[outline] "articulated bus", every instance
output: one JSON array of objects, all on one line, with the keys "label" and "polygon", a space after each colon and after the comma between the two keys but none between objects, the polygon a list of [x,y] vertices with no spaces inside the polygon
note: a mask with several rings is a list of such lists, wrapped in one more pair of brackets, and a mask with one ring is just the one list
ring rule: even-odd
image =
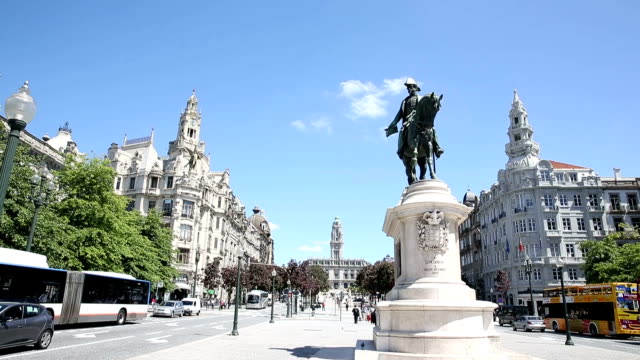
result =
[{"label": "articulated bus", "polygon": [[246,309],[262,309],[266,308],[268,304],[269,294],[268,292],[260,290],[251,290],[247,295],[247,300]]},{"label": "articulated bus", "polygon": [[71,271],[49,268],[45,256],[12,249],[0,248],[0,301],[16,301],[38,303],[44,306],[54,319],[54,324],[67,324],[114,321],[118,324],[123,324],[128,320],[139,320],[147,317],[147,308],[150,301],[150,282],[143,280],[138,280],[129,275],[109,272],[89,271]]},{"label": "articulated bus", "polygon": [[[565,292],[570,332],[589,333],[593,335],[614,335],[622,338],[640,335],[640,312],[638,300],[638,291],[637,284],[629,283],[606,283],[575,286],[565,286]],[[561,287],[544,289],[543,298],[543,314],[546,327],[556,331],[566,331],[565,315],[564,313]]]}]

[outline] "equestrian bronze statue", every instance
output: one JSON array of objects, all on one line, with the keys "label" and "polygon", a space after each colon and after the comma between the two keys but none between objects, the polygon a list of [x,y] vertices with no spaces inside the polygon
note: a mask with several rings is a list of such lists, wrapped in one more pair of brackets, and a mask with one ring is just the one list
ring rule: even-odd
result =
[{"label": "equestrian bronze statue", "polygon": [[[404,164],[409,185],[416,181],[425,179],[427,166],[431,179],[437,179],[435,163],[435,159],[440,157],[444,151],[438,144],[434,123],[435,117],[440,108],[443,95],[437,96],[433,93],[422,97],[417,94],[421,90],[414,79],[408,78],[405,85],[409,94],[402,102],[399,110],[396,116],[389,126],[385,129],[387,137],[397,132],[397,123],[402,119],[402,126],[399,133],[397,154]],[[415,168],[417,164],[421,170],[418,178]]]}]

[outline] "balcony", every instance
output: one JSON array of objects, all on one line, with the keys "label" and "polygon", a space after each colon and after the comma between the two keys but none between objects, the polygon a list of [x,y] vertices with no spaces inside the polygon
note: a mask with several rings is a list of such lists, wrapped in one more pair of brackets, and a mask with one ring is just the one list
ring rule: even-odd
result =
[{"label": "balcony", "polygon": [[525,207],[517,207],[515,208],[514,209],[514,213],[525,213],[527,212],[527,208]]},{"label": "balcony", "polygon": [[504,212],[502,212],[498,215],[498,219],[502,219],[502,218],[506,217],[506,212],[502,211]]},{"label": "balcony", "polygon": [[559,207],[557,206],[544,206],[543,209],[543,211],[547,212],[554,211],[558,211],[559,209]]},{"label": "balcony", "polygon": [[588,207],[589,211],[594,212],[600,212],[604,211],[604,206],[593,206],[591,205]]}]

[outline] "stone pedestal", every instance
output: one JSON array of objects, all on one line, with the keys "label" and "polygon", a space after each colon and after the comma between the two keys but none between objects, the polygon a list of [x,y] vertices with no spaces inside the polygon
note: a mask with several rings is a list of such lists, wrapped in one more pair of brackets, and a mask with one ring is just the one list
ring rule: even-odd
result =
[{"label": "stone pedestal", "polygon": [[380,359],[484,359],[527,358],[503,353],[500,348],[498,335],[493,331],[492,314],[496,305],[490,302],[475,300],[475,291],[462,282],[457,227],[467,216],[471,209],[457,202],[444,182],[437,180],[421,180],[408,187],[397,206],[387,210],[383,229],[387,235],[394,238],[396,280],[394,288],[388,293],[385,300],[376,306],[377,321],[373,331],[374,343]]}]

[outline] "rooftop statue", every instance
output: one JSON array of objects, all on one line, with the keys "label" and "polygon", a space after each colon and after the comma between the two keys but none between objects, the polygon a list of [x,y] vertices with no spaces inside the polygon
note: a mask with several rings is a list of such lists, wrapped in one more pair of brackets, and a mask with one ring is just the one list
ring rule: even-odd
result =
[{"label": "rooftop statue", "polygon": [[398,132],[397,124],[402,119],[401,128],[399,134],[397,154],[404,164],[409,185],[418,180],[415,167],[420,166],[419,180],[425,179],[427,165],[431,179],[437,179],[435,163],[435,158],[439,158],[445,151],[439,146],[434,125],[435,117],[440,108],[443,95],[437,96],[433,92],[425,97],[417,94],[421,90],[414,78],[408,78],[405,85],[409,94],[402,102],[395,118],[385,130],[387,137]]}]

